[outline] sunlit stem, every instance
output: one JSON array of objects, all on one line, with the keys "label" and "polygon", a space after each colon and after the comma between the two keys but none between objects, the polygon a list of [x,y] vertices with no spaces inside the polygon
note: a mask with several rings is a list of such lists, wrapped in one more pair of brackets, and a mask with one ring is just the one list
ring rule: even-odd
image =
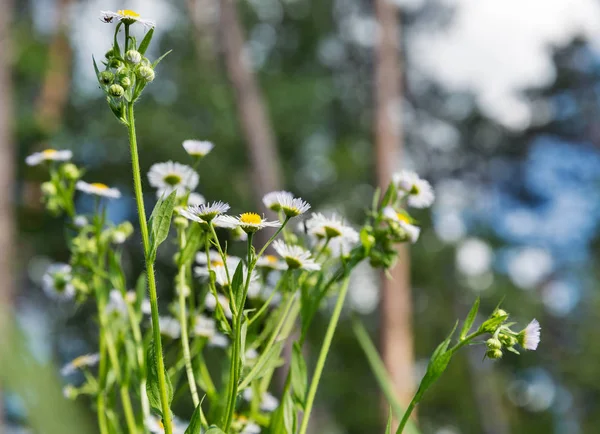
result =
[{"label": "sunlit stem", "polygon": [[169,402],[162,349],[162,345],[159,321],[157,294],[155,277],[154,272],[154,264],[150,258],[150,243],[148,227],[143,198],[139,160],[135,127],[134,108],[133,103],[128,103],[127,108],[127,116],[130,147],[132,163],[133,181],[140,226],[144,249],[150,300],[154,351],[156,359],[162,414],[166,434],[172,434],[171,411],[170,413]]},{"label": "sunlit stem", "polygon": [[298,434],[306,434],[314,401],[320,380],[326,360],[340,316],[349,285],[349,280],[347,277],[342,284],[335,307],[330,320],[322,346],[319,355],[313,376],[311,381],[306,400],[306,406],[301,426]]}]

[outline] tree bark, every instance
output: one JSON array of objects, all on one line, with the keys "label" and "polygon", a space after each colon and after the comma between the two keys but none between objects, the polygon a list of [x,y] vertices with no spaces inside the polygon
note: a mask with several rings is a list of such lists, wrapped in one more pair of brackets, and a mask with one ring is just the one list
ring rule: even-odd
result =
[{"label": "tree bark", "polygon": [[239,119],[248,149],[257,204],[262,208],[262,196],[268,192],[280,189],[281,179],[279,159],[272,127],[269,120],[266,107],[255,77],[244,52],[244,37],[237,10],[235,0],[220,0],[220,26],[226,70],[235,92],[236,104]]},{"label": "tree bark", "polygon": [[[375,132],[376,160],[378,184],[385,191],[402,156],[403,142],[403,135],[401,119],[402,95],[402,75],[400,53],[400,26],[397,7],[387,0],[375,0],[375,13],[379,27],[377,43],[375,49]],[[380,308],[381,313],[380,340],[383,361],[392,378],[394,391],[402,404],[406,406],[412,398],[414,391],[412,316],[412,302],[411,298],[408,248],[403,245],[398,248],[399,258],[398,264],[391,270],[391,280],[382,274],[382,294]]]}]

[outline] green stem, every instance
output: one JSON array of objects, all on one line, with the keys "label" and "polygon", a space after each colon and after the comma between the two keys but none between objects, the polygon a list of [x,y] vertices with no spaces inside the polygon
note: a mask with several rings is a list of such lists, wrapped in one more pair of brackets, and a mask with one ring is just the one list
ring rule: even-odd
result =
[{"label": "green stem", "polygon": [[106,348],[106,344],[104,335],[104,331],[101,327],[100,331],[99,344],[99,352],[100,356],[99,363],[99,389],[97,397],[97,410],[98,422],[101,434],[108,434],[108,427],[105,404],[105,392],[107,371]]},{"label": "green stem", "polygon": [[[187,377],[194,406],[197,407],[200,402],[196,385],[190,353],[188,331],[187,327],[188,323],[187,319],[185,293],[186,283],[185,265],[182,264],[179,268],[179,306],[180,312],[179,312],[181,331],[181,340]],[[180,250],[182,252],[186,242],[184,230],[180,230],[179,236]]]},{"label": "green stem", "polygon": [[121,385],[120,389],[120,393],[124,411],[126,421],[128,428],[130,434],[137,433],[137,427],[133,410],[129,394],[127,385]]},{"label": "green stem", "polygon": [[347,277],[342,286],[336,304],[329,323],[316,365],[314,374],[308,392],[306,402],[306,406],[299,434],[306,434],[314,401],[321,376],[332,341],[340,316],[349,285],[349,280]]},{"label": "green stem", "polygon": [[280,227],[278,229],[271,237],[255,257],[255,260],[261,257],[262,255],[268,247],[282,231],[283,231],[290,219],[290,217],[286,217],[284,221]]},{"label": "green stem", "polygon": [[404,415],[396,432],[396,434],[401,434],[409,420],[410,417],[417,403],[417,395],[415,395],[411,401]]},{"label": "green stem", "polygon": [[171,414],[169,406],[169,401],[163,356],[159,319],[157,295],[156,284],[154,270],[154,264],[150,259],[150,241],[146,215],[144,206],[136,135],[133,103],[129,103],[127,107],[128,111],[128,129],[132,163],[132,167],[135,193],[141,232],[143,241],[151,308],[151,312],[153,339],[157,368],[159,388],[160,392],[163,421],[166,434],[172,434]]}]

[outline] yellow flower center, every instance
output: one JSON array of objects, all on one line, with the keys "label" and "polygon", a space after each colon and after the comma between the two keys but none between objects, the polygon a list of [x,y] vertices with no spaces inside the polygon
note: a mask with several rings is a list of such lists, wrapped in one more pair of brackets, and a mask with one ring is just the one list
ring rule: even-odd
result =
[{"label": "yellow flower center", "polygon": [[124,17],[135,18],[139,18],[140,16],[141,15],[132,10],[118,10],[117,13],[118,14]]},{"label": "yellow flower center", "polygon": [[162,431],[166,430],[165,429],[164,425],[163,424],[162,420],[159,420],[158,423],[159,426]]},{"label": "yellow flower center", "polygon": [[164,182],[165,182],[171,186],[173,186],[177,185],[181,183],[182,179],[179,175],[175,174],[168,174],[163,178]]},{"label": "yellow flower center", "polygon": [[110,188],[105,184],[101,183],[91,183],[90,186],[99,190],[106,190]]},{"label": "yellow flower center", "polygon": [[399,220],[406,223],[411,223],[409,219],[406,215],[399,213],[397,213],[397,216],[398,220]]},{"label": "yellow flower center", "polygon": [[241,214],[240,219],[239,219],[242,224],[257,225],[258,225],[262,222],[262,218],[256,213],[245,213]]},{"label": "yellow flower center", "polygon": [[73,367],[78,368],[82,367],[83,366],[87,363],[87,357],[88,356],[84,355],[76,358],[71,362]]},{"label": "yellow flower center", "polygon": [[272,255],[266,255],[265,257],[268,262],[271,263],[275,263],[279,260],[278,259],[276,256]]},{"label": "yellow flower center", "polygon": [[51,157],[57,153],[58,151],[54,149],[47,149],[43,151],[42,150],[42,154],[46,157]]},{"label": "yellow flower center", "polygon": [[223,264],[222,260],[212,260],[211,263],[212,266],[215,267],[219,266],[223,267],[224,266],[224,262]]}]

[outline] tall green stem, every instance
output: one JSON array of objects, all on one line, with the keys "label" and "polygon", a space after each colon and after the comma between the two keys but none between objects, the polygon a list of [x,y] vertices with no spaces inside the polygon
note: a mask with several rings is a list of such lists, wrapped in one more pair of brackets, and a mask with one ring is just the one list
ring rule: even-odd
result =
[{"label": "tall green stem", "polygon": [[339,295],[327,329],[325,337],[323,342],[309,389],[306,401],[306,406],[299,434],[306,434],[314,401],[321,376],[332,341],[340,316],[349,285],[349,280],[347,277],[342,285]]},{"label": "tall green stem", "polygon": [[150,245],[149,234],[146,215],[144,206],[136,134],[133,102],[127,105],[128,115],[128,128],[132,165],[134,188],[144,249],[148,284],[150,296],[152,326],[153,330],[153,340],[157,366],[158,379],[161,401],[163,420],[166,434],[172,434],[171,413],[170,413],[164,362],[163,357],[158,308],[156,284],[154,269],[154,264],[150,259]]}]

